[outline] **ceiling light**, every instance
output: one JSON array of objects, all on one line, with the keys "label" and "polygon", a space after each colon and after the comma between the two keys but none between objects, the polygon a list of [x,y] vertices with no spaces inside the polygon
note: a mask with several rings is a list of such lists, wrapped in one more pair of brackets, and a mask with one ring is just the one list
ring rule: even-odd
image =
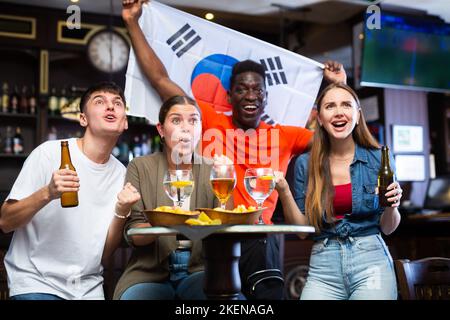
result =
[{"label": "ceiling light", "polygon": [[214,14],[212,13],[206,13],[205,16],[206,19],[209,20],[213,20],[214,18]]}]

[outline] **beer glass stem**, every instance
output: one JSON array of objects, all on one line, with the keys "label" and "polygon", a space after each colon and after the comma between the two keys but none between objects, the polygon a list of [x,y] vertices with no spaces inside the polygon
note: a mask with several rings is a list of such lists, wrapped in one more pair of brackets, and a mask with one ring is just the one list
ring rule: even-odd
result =
[{"label": "beer glass stem", "polygon": [[[260,214],[258,224],[263,225],[265,224],[262,217],[262,212],[261,215]],[[263,202],[257,202],[258,211],[259,210],[261,210],[263,205]]]},{"label": "beer glass stem", "polygon": [[226,202],[222,202],[222,200],[220,203],[221,209],[225,210],[226,208]]}]

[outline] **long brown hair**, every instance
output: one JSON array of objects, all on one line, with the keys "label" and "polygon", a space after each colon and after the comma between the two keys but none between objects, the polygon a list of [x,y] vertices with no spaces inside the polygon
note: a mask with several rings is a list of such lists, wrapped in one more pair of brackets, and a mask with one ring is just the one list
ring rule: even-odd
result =
[{"label": "long brown hair", "polygon": [[[323,213],[325,210],[326,221],[329,223],[333,222],[333,211],[334,189],[332,182],[329,157],[331,148],[328,134],[322,126],[317,126],[314,134],[312,147],[310,153],[308,172],[308,181],[305,208],[306,214],[309,221],[316,229],[319,233],[322,226]],[[360,103],[356,93],[348,85],[340,83],[333,83],[328,86],[322,91],[317,100],[317,106],[319,115],[322,102],[327,93],[333,89],[338,88],[345,90],[351,94],[356,103],[360,113],[359,124],[355,126],[352,136],[356,144],[362,147],[370,149],[376,149],[380,148],[379,143],[373,137],[368,129],[362,110],[360,108]]]}]

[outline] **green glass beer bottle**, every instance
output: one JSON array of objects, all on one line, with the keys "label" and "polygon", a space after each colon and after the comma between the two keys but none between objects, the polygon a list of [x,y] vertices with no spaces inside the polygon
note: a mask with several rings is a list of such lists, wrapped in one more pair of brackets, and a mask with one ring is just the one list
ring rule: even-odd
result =
[{"label": "green glass beer bottle", "polygon": [[383,146],[381,150],[382,154],[381,159],[381,165],[378,174],[378,183],[379,199],[379,203],[381,207],[387,207],[391,205],[387,200],[386,194],[388,186],[394,182],[394,174],[390,166],[389,153],[389,149],[387,146]]}]

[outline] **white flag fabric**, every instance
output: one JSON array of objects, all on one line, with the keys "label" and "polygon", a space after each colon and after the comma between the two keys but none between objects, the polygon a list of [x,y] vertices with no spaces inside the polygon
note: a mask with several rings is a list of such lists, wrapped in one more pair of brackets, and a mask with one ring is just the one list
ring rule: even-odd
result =
[{"label": "white flag fabric", "polygon": [[[143,11],[139,23],[147,40],[165,66],[171,79],[187,93],[197,100],[214,106],[217,112],[231,113],[231,108],[226,99],[232,67],[236,62],[250,59],[260,63],[266,68],[266,86],[268,93],[268,101],[262,120],[269,124],[279,124],[299,126],[305,126],[319,89],[323,74],[323,65],[310,59],[257,39],[153,1],[143,6]],[[140,69],[133,51],[131,49],[126,77],[125,96],[129,106],[129,115],[144,116],[153,124],[157,123],[161,100]]]}]

